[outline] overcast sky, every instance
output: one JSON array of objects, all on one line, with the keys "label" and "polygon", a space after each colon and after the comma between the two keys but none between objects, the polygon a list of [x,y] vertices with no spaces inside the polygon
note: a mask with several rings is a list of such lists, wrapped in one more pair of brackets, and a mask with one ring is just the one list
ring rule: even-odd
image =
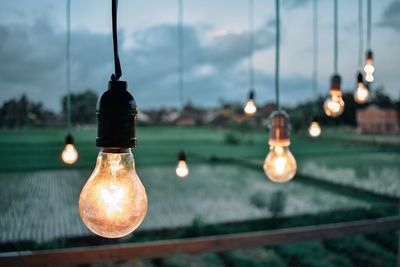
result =
[{"label": "overcast sky", "polygon": [[[66,93],[65,78],[65,2],[50,0],[15,0],[0,2],[0,103],[24,93],[30,98],[44,103],[46,107],[59,112],[61,96]],[[248,91],[247,58],[248,26],[248,0],[184,0],[184,24],[185,98],[203,106],[216,105],[221,98],[227,101],[244,101]],[[126,80],[140,108],[147,108],[178,105],[177,46],[177,0],[148,0],[137,1],[119,0],[119,20],[120,54],[123,72],[122,80]],[[111,0],[72,0],[72,90],[76,92],[91,88],[100,94],[106,88],[110,75],[113,71],[111,25]],[[287,105],[311,99],[312,45],[312,1],[302,0],[283,0],[283,7],[281,11],[282,28],[281,67],[281,101]],[[398,98],[400,93],[400,0],[373,0],[373,14],[372,47],[375,54],[376,78],[375,86],[383,85],[392,96]],[[274,0],[254,0],[255,10],[255,64],[256,96],[259,103],[274,99],[273,77],[274,73]],[[355,85],[355,77],[358,66],[358,0],[343,1],[339,3],[339,71],[343,78],[343,88],[350,90]],[[329,77],[332,73],[333,47],[332,31],[333,25],[333,0],[319,1],[319,93],[328,92]]]}]

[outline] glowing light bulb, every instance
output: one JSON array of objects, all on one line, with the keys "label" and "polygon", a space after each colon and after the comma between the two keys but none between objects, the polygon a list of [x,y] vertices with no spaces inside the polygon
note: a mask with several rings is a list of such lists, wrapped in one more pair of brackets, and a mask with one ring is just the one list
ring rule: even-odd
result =
[{"label": "glowing light bulb", "polygon": [[255,105],[253,100],[251,99],[249,99],[246,104],[245,109],[244,107],[244,112],[248,115],[252,115],[256,113],[257,109]]},{"label": "glowing light bulb", "polygon": [[270,151],[265,160],[263,167],[265,173],[272,181],[281,183],[286,182],[290,180],[295,176],[297,169],[297,165],[295,159],[290,151],[288,146],[281,146],[271,146]]},{"label": "glowing light bulb", "polygon": [[181,178],[186,178],[184,177],[188,176],[189,172],[188,165],[187,167],[186,161],[182,160],[181,159],[178,163],[177,167],[176,168],[176,175]]},{"label": "glowing light bulb", "polygon": [[308,130],[309,134],[311,137],[315,137],[315,138],[320,136],[321,132],[321,128],[318,122],[319,121],[312,121],[310,126]]},{"label": "glowing light bulb", "polygon": [[332,76],[331,81],[331,89],[330,89],[328,98],[325,100],[324,105],[324,111],[327,116],[332,117],[337,117],[341,115],[343,113],[345,104],[342,97],[341,86],[341,80],[340,75],[336,74]]},{"label": "glowing light bulb", "polygon": [[355,92],[354,93],[354,99],[356,103],[360,104],[364,104],[368,99],[369,94],[368,90],[365,87],[363,83],[358,83],[358,86]]},{"label": "glowing light bulb", "polygon": [[375,68],[373,65],[373,54],[371,50],[368,50],[367,52],[366,63],[364,67],[365,76],[365,80],[368,82],[373,82],[374,80],[374,74]]},{"label": "glowing light bulb", "polygon": [[66,145],[61,154],[62,161],[67,164],[71,164],[70,165],[76,162],[78,158],[78,153],[74,145],[72,144],[66,144]]},{"label": "glowing light bulb", "polygon": [[256,113],[257,109],[255,105],[254,98],[254,94],[255,94],[253,89],[250,89],[248,100],[244,108],[244,111],[246,115],[250,115],[250,116]]},{"label": "glowing light bulb", "polygon": [[178,155],[178,163],[176,169],[176,175],[181,178],[185,178],[189,174],[189,170],[188,166],[186,162],[186,155],[184,151],[180,151]]},{"label": "glowing light bulb", "polygon": [[148,203],[145,189],[136,172],[135,167],[134,159],[130,149],[118,149],[118,152],[113,149],[102,149],[97,158],[96,166],[93,172],[84,186],[80,195],[79,203],[80,215],[85,225],[93,232],[98,235],[109,238],[116,238],[124,236],[135,230],[142,222],[147,212]]},{"label": "glowing light bulb", "polygon": [[271,114],[270,137],[269,139],[270,151],[266,157],[263,167],[265,173],[272,181],[281,183],[286,182],[292,179],[295,175],[297,170],[297,166],[296,161],[289,149],[290,142],[289,135],[289,117],[286,112],[282,111],[276,111]]},{"label": "glowing light bulb", "polygon": [[324,103],[324,110],[327,116],[333,117],[337,117],[341,115],[343,113],[345,104],[342,98],[341,93],[339,95],[334,92],[331,92],[330,96],[328,97]]}]

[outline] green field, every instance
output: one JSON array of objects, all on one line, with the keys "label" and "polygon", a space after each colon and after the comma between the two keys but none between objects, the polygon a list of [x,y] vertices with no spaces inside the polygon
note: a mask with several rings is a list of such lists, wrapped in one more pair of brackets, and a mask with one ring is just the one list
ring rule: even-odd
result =
[{"label": "green field", "polygon": [[[138,173],[146,187],[149,199],[149,212],[144,222],[137,232],[124,241],[150,240],[277,228],[393,215],[393,204],[397,204],[396,198],[400,197],[400,146],[381,145],[368,141],[368,136],[357,137],[354,133],[346,139],[346,133],[335,130],[328,130],[326,135],[316,140],[302,134],[293,135],[291,149],[298,163],[298,175],[292,182],[284,184],[274,184],[267,179],[261,169],[262,163],[268,151],[267,141],[269,133],[259,130],[245,132],[205,127],[139,127],[137,131],[138,145],[133,151]],[[78,163],[70,167],[61,162],[60,153],[64,145],[65,131],[58,129],[46,129],[0,130],[0,210],[2,216],[0,222],[0,250],[38,249],[82,245],[92,236],[80,220],[77,205],[80,190],[94,167],[98,149],[95,145],[96,130],[92,127],[75,129],[74,134],[79,155]],[[390,266],[394,261],[397,241],[396,236],[390,233],[363,237],[357,236],[344,239],[284,246],[273,248],[261,248],[191,256],[178,256],[158,261],[140,261],[138,266],[339,266]],[[174,170],[177,160],[177,154],[182,148],[187,152],[190,174],[187,179],[177,179]],[[279,191],[285,196],[282,212],[274,214],[272,207],[272,196]],[[159,235],[159,229],[179,229],[172,235]],[[86,238],[80,243],[65,243],[71,238]],[[237,224],[229,228],[219,225],[232,222]],[[363,257],[356,256],[362,250]]]},{"label": "green field", "polygon": [[[256,130],[244,133],[244,132],[204,127],[189,128],[169,127],[139,127],[137,131],[138,145],[133,151],[138,166],[145,165],[174,164],[179,150],[183,149],[187,152],[190,162],[207,162],[211,157],[257,161],[262,162],[268,151],[268,132]],[[60,161],[60,153],[64,147],[65,131],[58,129],[14,130],[0,131],[0,172],[39,170],[69,168],[90,169],[94,167],[96,157],[99,150],[95,145],[96,131],[94,127],[75,129],[74,134],[77,148],[79,153],[79,161],[73,166],[67,166]],[[329,161],[330,165],[334,166],[336,162],[340,162],[334,167],[346,167],[350,165],[357,169],[357,173],[363,172],[362,163],[369,158],[362,156],[367,152],[377,155],[384,155],[391,153],[400,154],[400,147],[384,147],[362,144],[353,141],[333,140],[330,135],[315,140],[301,134],[292,136],[291,149],[299,164],[300,170],[303,161],[316,159]],[[391,166],[400,165],[399,156],[387,163]],[[381,165],[383,161],[379,161],[376,166]],[[349,160],[343,160],[343,156],[349,158]],[[376,162],[369,160],[368,164]]]}]

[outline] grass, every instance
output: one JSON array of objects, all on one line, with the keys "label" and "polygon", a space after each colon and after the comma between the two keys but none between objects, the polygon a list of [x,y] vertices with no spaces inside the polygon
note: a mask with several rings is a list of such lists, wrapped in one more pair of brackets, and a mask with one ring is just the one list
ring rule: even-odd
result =
[{"label": "grass", "polygon": [[[268,151],[267,141],[268,137],[267,133],[263,131],[253,131],[246,133],[206,127],[187,128],[171,127],[139,127],[137,131],[138,145],[133,151],[138,165],[148,165],[175,164],[178,151],[184,149],[187,153],[190,162],[203,162],[215,156],[250,160],[262,162]],[[96,131],[94,127],[76,129],[74,133],[76,144],[79,154],[79,160],[73,167],[67,166],[61,162],[60,153],[64,147],[65,131],[61,129],[46,129],[4,130],[0,131],[0,172],[30,171],[34,170],[75,168],[82,169],[92,169],[95,163],[95,159],[99,150],[95,145]],[[356,144],[340,141],[333,141],[329,138],[322,138],[313,140],[303,135],[293,136],[291,148],[299,163],[305,160],[329,156],[335,158],[335,161],[345,155],[359,158],[364,152],[381,153],[392,151],[396,154],[400,152],[398,148],[393,149],[362,144]],[[236,136],[240,143],[235,145],[229,143],[226,139],[227,134]]]}]

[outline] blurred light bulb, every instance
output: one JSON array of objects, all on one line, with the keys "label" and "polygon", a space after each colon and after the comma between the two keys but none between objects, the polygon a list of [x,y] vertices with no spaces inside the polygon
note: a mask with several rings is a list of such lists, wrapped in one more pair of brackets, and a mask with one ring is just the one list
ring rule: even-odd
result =
[{"label": "blurred light bulb", "polygon": [[310,126],[308,130],[310,136],[313,137],[319,137],[321,133],[321,128],[318,122],[319,121],[312,121]]},{"label": "blurred light bulb", "polygon": [[72,164],[76,162],[78,158],[78,153],[74,145],[72,144],[66,144],[66,145],[62,152],[61,157],[64,163],[68,164]]},{"label": "blurred light bulb", "polygon": [[186,161],[182,160],[179,160],[178,164],[176,168],[176,175],[181,178],[185,178],[189,173],[189,171]]},{"label": "blurred light bulb", "polygon": [[356,103],[360,104],[364,104],[368,99],[369,93],[367,89],[365,87],[363,83],[358,83],[358,85],[356,91],[354,93],[354,99]]},{"label": "blurred light bulb", "polygon": [[331,92],[329,97],[328,97],[324,103],[324,110],[327,116],[333,117],[337,117],[341,115],[343,113],[345,104],[340,93],[340,95],[336,94],[336,92]]},{"label": "blurred light bulb", "polygon": [[296,175],[297,166],[296,161],[289,149],[290,142],[289,135],[289,127],[290,129],[289,117],[285,111],[280,110],[274,112],[271,114],[270,135],[268,142],[270,146],[270,151],[266,157],[263,167],[265,173],[271,181],[282,183],[290,180]]},{"label": "blurred light bulb", "polygon": [[325,100],[324,105],[324,111],[328,117],[337,117],[341,115],[343,113],[345,104],[342,97],[341,86],[341,77],[337,74],[336,74],[332,76],[331,81],[331,89],[330,89],[328,98]]},{"label": "blurred light bulb", "polygon": [[120,149],[116,152],[115,149],[102,149],[98,155],[95,169],[84,186],[80,195],[79,203],[80,215],[84,223],[92,232],[103,237],[112,238],[117,238],[127,235],[136,229],[142,222],[146,214],[148,205],[146,192],[144,187],[136,173],[134,159],[130,149]]},{"label": "blurred light bulb", "polygon": [[375,69],[373,65],[373,54],[371,50],[368,50],[367,52],[366,63],[364,67],[365,76],[365,80],[368,82],[373,82],[374,80],[374,73]]},{"label": "blurred light bulb", "polygon": [[253,99],[249,99],[246,104],[245,109],[244,107],[244,112],[248,115],[252,115],[256,113],[257,109],[254,103]]},{"label": "blurred light bulb", "polygon": [[276,145],[278,146],[270,146],[270,151],[265,160],[263,167],[265,173],[272,181],[281,183],[286,182],[290,180],[295,176],[297,168],[296,160],[295,159],[290,151],[288,146],[282,146]]},{"label": "blurred light bulb", "polygon": [[367,73],[365,78],[367,82],[373,82],[374,81],[374,77],[373,74],[369,73]]}]

